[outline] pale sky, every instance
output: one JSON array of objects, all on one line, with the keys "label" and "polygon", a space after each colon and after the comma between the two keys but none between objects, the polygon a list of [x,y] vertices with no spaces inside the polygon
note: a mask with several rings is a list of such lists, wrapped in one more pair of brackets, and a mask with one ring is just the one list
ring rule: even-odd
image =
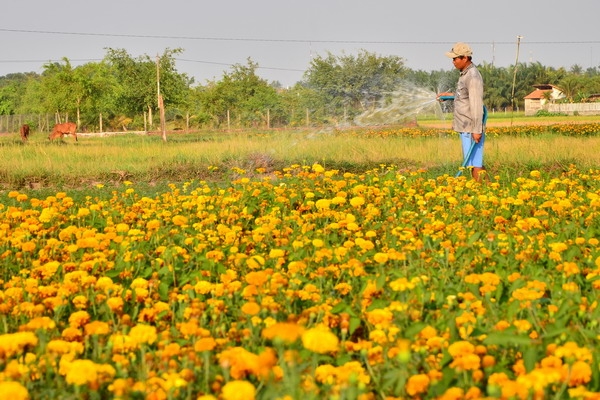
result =
[{"label": "pale sky", "polygon": [[175,56],[177,70],[194,78],[197,84],[204,84],[208,80],[218,80],[236,64],[246,65],[248,57],[259,65],[257,72],[262,78],[289,86],[301,80],[312,58],[317,55],[356,55],[361,49],[382,56],[400,56],[408,68],[427,71],[452,69],[452,64],[445,54],[457,40],[472,44],[475,63],[487,62],[499,67],[508,67],[518,62],[538,62],[545,66],[570,68],[576,64],[584,68],[600,66],[600,34],[598,30],[599,0],[506,0],[499,2],[464,0],[460,2],[447,0],[412,1],[390,0],[231,0],[227,1],[161,0],[103,0],[99,1],[71,0],[7,0],[0,23],[0,76],[17,72],[42,72],[44,63],[68,58],[74,66],[103,59],[107,48],[123,49],[134,58],[144,55],[154,57],[167,49],[182,48],[183,52]]}]

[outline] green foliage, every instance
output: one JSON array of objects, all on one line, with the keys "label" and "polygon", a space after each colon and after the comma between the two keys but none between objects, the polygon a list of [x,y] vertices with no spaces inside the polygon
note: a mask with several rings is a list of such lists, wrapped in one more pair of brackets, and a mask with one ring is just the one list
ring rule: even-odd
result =
[{"label": "green foliage", "polygon": [[385,93],[393,91],[400,80],[406,77],[406,69],[401,58],[397,56],[391,56],[383,57],[363,50],[357,55],[343,55],[338,57],[329,52],[326,57],[317,56],[313,58],[309,67],[305,74],[306,82],[309,87],[315,90],[322,99],[322,103],[327,104],[331,109],[330,114],[336,114],[360,112],[381,100]]},{"label": "green foliage", "polygon": [[[340,125],[380,103],[387,93],[394,92],[400,83],[410,82],[421,88],[435,92],[453,91],[458,72],[449,65],[446,71],[413,71],[405,67],[402,57],[378,55],[362,50],[355,55],[329,53],[312,59],[302,81],[289,88],[283,88],[275,83],[269,83],[258,75],[258,64],[249,59],[246,65],[235,65],[219,79],[197,86],[189,76],[176,71],[175,57],[182,49],[166,49],[162,55],[133,57],[121,49],[108,49],[104,60],[73,67],[69,59],[46,64],[43,73],[11,74],[0,78],[0,115],[23,114],[59,114],[77,122],[81,129],[98,130],[101,114],[104,127],[117,127],[132,130],[151,128],[158,118],[158,86],[168,114],[175,119],[175,127],[207,128],[253,128]],[[490,110],[505,110],[513,106],[523,110],[523,98],[539,83],[558,85],[567,96],[566,101],[585,101],[592,93],[600,93],[600,71],[596,68],[583,69],[576,66],[570,69],[545,67],[539,63],[521,63],[517,65],[514,98],[512,88],[515,66],[504,68],[485,63],[478,65],[485,82],[485,102]]]},{"label": "green foliage", "polygon": [[548,111],[548,110],[541,109],[537,111],[535,115],[537,117],[541,117],[560,116],[564,116],[567,114],[561,113],[553,113]]}]

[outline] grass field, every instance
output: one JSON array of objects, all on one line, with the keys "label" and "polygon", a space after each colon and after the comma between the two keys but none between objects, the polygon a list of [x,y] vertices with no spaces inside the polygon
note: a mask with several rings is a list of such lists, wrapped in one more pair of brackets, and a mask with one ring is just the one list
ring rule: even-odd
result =
[{"label": "grass field", "polygon": [[[70,138],[51,144],[43,133],[33,133],[27,145],[22,144],[16,134],[0,136],[0,185],[7,189],[75,188],[89,188],[98,183],[111,184],[128,180],[141,184],[158,185],[192,179],[227,179],[235,167],[253,173],[258,167],[268,173],[293,164],[313,165],[316,161],[327,167],[351,171],[367,170],[383,163],[409,169],[425,169],[433,175],[453,174],[462,161],[457,139],[451,132],[448,121],[444,127],[429,127],[436,124],[425,118],[419,122],[420,128],[322,129],[286,131],[256,131],[240,133],[214,132],[169,134],[167,144],[157,135],[120,134],[102,137],[81,137],[77,143]],[[556,124],[574,132],[584,126],[597,128],[593,119],[580,117],[549,117],[542,120],[529,118],[534,123],[517,125],[524,117],[515,117],[515,126],[504,116],[490,116],[486,149],[486,164],[491,174],[514,177],[531,169],[563,169],[572,163],[588,168],[599,164],[598,139],[593,133],[567,135],[548,132],[546,126]],[[528,131],[530,125],[536,125],[536,131]]]}]

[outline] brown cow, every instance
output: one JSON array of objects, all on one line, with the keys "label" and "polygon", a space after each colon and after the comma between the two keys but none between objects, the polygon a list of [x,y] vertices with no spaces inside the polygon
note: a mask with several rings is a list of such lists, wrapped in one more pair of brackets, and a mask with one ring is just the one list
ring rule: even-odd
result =
[{"label": "brown cow", "polygon": [[71,122],[67,122],[65,123],[60,123],[55,125],[52,131],[48,137],[51,141],[57,138],[62,138],[66,135],[73,135],[76,141],[78,140],[76,130],[76,124]]},{"label": "brown cow", "polygon": [[30,128],[28,124],[23,124],[20,129],[20,134],[22,142],[24,143],[28,141],[28,137],[30,133]]}]

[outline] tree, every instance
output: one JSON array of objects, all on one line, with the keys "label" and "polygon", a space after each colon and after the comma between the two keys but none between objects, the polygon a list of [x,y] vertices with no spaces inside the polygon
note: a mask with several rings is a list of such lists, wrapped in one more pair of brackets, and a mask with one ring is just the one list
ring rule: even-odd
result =
[{"label": "tree", "polygon": [[305,74],[306,84],[316,92],[322,99],[322,103],[329,106],[331,112],[338,115],[342,112],[354,115],[365,110],[374,104],[378,103],[387,93],[393,92],[396,86],[406,75],[407,71],[404,66],[402,58],[395,56],[384,57],[362,50],[356,55],[348,55],[334,56],[331,52],[324,57],[318,56],[312,59],[308,69]]},{"label": "tree", "polygon": [[30,73],[21,73],[11,74],[0,78],[0,115],[10,115],[18,113],[18,111],[22,103],[24,93],[29,79],[34,79],[39,76],[32,72]]},{"label": "tree", "polygon": [[241,126],[257,126],[261,124],[266,125],[267,119],[267,110],[274,113],[270,117],[279,117],[281,112],[280,102],[275,89],[256,74],[257,64],[248,58],[247,65],[237,64],[233,66],[231,72],[225,73],[221,81],[209,83],[203,92],[203,108],[217,119],[213,122],[218,126],[222,124],[233,115]]},{"label": "tree", "polygon": [[105,61],[110,67],[121,87],[121,90],[115,104],[118,109],[132,117],[147,109],[151,122],[152,120],[152,112],[158,110],[157,75],[157,66],[160,74],[160,92],[163,97],[165,107],[172,106],[178,106],[184,103],[187,91],[192,81],[186,74],[177,73],[173,56],[181,52],[181,49],[166,49],[162,56],[158,57],[158,62],[146,55],[134,59],[123,49],[108,49]]},{"label": "tree", "polygon": [[74,71],[68,58],[63,57],[63,64],[55,62],[45,64],[41,79],[41,90],[44,95],[42,102],[44,110],[49,113],[55,113],[57,119],[56,122],[62,122],[62,118],[61,114],[64,114],[67,120],[70,113],[76,113],[77,105],[77,92],[75,82]]}]

